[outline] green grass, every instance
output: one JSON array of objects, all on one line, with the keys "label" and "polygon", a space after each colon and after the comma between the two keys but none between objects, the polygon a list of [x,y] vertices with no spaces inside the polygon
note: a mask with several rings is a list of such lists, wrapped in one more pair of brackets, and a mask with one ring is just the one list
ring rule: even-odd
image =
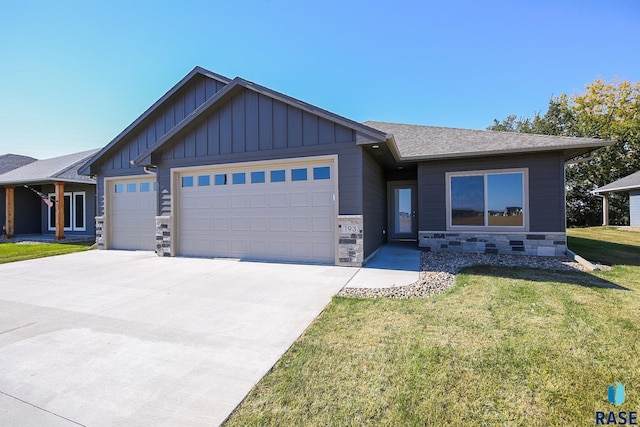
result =
[{"label": "green grass", "polygon": [[[457,277],[457,284],[451,291],[431,298],[411,300],[336,298],[253,390],[227,421],[226,425],[515,425],[594,425],[596,411],[640,410],[640,266],[615,266],[611,271],[592,274],[481,266],[467,269]],[[606,401],[607,386],[618,380],[627,387],[627,401],[617,409]],[[606,253],[611,248],[605,243],[602,250]],[[626,242],[637,249],[640,245]]]},{"label": "green grass", "polygon": [[614,227],[591,227],[589,228],[573,228],[567,230],[569,248],[578,254],[590,261],[599,262],[610,265],[629,265],[640,266],[640,232],[619,230]]},{"label": "green grass", "polygon": [[0,264],[5,263],[19,261],[64,254],[87,250],[91,244],[89,243],[67,243],[63,244],[57,243],[33,244],[2,243],[0,246]]}]

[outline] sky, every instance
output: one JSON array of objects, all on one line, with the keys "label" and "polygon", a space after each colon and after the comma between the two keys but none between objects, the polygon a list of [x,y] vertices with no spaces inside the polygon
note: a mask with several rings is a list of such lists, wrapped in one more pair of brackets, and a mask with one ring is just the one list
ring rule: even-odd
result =
[{"label": "sky", "polygon": [[144,1],[65,1],[0,0],[0,153],[24,154],[42,159],[105,146],[197,65],[230,78],[238,76],[357,121],[369,120],[477,129],[484,129],[509,114],[527,118],[545,110],[552,95],[583,93],[585,85],[598,78],[640,81],[640,3],[636,0],[408,1],[306,0]]}]

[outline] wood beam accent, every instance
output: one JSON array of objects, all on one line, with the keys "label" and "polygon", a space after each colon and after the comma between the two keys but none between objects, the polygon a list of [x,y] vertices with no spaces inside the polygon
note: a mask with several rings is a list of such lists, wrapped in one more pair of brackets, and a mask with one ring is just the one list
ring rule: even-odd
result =
[{"label": "wood beam accent", "polygon": [[11,238],[15,237],[15,207],[14,186],[5,186],[5,215],[4,234],[7,238]]},{"label": "wood beam accent", "polygon": [[56,197],[55,206],[56,221],[55,222],[55,240],[61,240],[65,239],[64,230],[65,217],[64,198],[64,182],[54,182],[55,192]]}]

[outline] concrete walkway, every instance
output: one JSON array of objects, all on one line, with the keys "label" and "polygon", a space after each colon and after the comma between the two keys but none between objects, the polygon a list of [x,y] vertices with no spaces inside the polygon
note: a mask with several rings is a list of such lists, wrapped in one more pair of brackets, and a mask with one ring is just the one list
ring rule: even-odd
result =
[{"label": "concrete walkway", "polygon": [[401,286],[408,285],[414,283],[419,279],[420,261],[420,250],[415,242],[389,243],[381,247],[371,260],[368,261],[347,284],[345,288],[379,288]]},{"label": "concrete walkway", "polygon": [[220,424],[325,307],[332,297],[359,270],[345,267],[267,263],[185,258],[159,258],[153,252],[91,251],[0,265],[0,425],[41,426],[115,426],[210,426]]}]

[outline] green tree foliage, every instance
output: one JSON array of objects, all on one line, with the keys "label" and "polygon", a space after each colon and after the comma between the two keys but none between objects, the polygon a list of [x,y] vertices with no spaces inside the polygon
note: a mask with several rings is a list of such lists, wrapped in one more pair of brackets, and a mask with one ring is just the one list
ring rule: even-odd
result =
[{"label": "green tree foliage", "polygon": [[[569,97],[565,94],[550,99],[548,109],[544,115],[536,113],[533,118],[518,118],[512,115],[501,121],[495,120],[490,130],[543,134],[561,136],[576,136],[615,140],[615,144],[596,151],[592,159],[585,162],[568,165],[566,177],[567,191],[567,221],[569,226],[601,225],[602,207],[601,199],[591,194],[592,190],[640,170],[640,81],[633,83],[626,81],[609,83],[601,78],[586,86],[586,92]],[[610,222],[614,224],[627,225],[629,221],[629,202],[627,193],[611,193],[610,198]]]}]

